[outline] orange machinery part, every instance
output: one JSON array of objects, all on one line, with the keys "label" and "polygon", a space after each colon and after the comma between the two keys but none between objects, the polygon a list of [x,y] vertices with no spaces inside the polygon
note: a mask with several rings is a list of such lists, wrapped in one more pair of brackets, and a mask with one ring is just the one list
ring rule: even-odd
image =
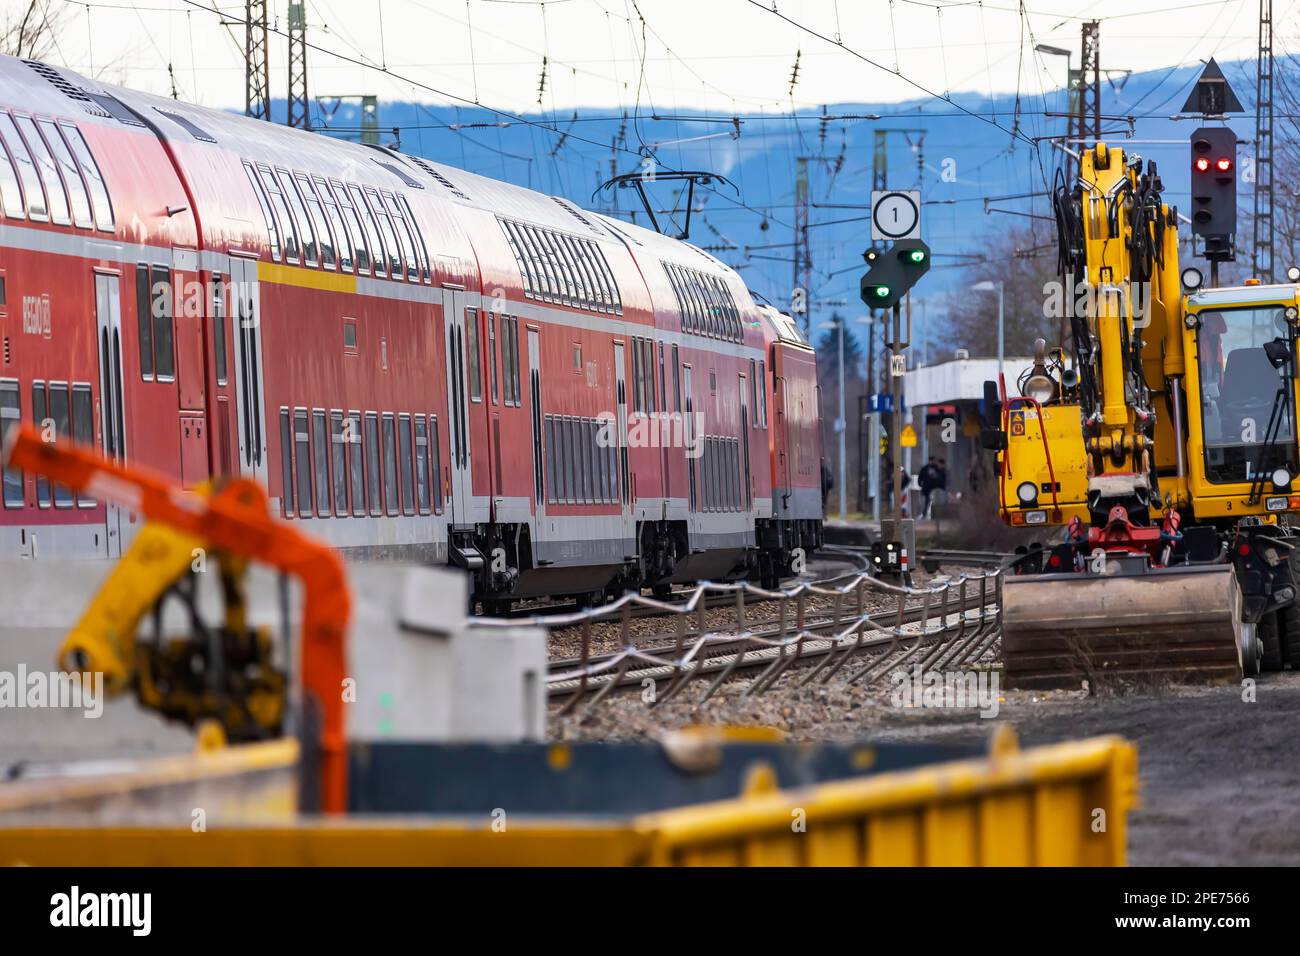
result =
[{"label": "orange machinery part", "polygon": [[135,465],[128,468],[68,442],[45,443],[36,429],[24,424],[8,432],[4,457],[11,466],[39,473],[78,492],[113,501],[133,511],[210,542],[214,549],[256,560],[299,578],[304,589],[301,653],[301,678],[304,695],[314,695],[321,712],[321,807],[327,813],[344,813],[347,802],[347,773],[342,683],[346,675],[346,637],[352,608],[343,561],[330,547],[271,517],[266,491],[254,481],[237,477],[226,480],[207,499],[183,489],[164,475]]}]

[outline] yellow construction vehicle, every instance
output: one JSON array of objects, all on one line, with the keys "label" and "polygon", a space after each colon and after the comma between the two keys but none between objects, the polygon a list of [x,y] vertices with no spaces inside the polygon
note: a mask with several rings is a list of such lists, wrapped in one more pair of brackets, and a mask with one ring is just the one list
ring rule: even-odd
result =
[{"label": "yellow construction vehicle", "polygon": [[1235,679],[1300,663],[1300,612],[1296,602],[1300,572],[1300,536],[1287,525],[1288,513],[1300,510],[1300,462],[1296,441],[1296,327],[1300,304],[1300,270],[1289,271],[1290,284],[1206,288],[1199,269],[1179,270],[1178,213],[1164,202],[1155,164],[1100,143],[1082,152],[1077,185],[1059,178],[1053,195],[1060,245],[1060,304],[1070,332],[1065,349],[1048,350],[1040,339],[1032,368],[1016,383],[986,383],[983,447],[997,451],[1001,518],[1011,526],[1057,530],[1044,542],[1020,551],[1004,589],[1003,659],[1008,686],[1063,686],[1120,679]]}]

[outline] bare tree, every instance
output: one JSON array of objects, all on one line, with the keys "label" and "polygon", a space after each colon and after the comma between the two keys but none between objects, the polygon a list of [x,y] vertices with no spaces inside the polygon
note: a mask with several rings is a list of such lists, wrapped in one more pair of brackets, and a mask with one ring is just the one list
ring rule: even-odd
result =
[{"label": "bare tree", "polygon": [[0,53],[23,58],[40,60],[47,59],[56,48],[58,35],[76,9],[64,2],[53,6],[46,0],[28,0],[28,2],[6,11],[0,24]]}]

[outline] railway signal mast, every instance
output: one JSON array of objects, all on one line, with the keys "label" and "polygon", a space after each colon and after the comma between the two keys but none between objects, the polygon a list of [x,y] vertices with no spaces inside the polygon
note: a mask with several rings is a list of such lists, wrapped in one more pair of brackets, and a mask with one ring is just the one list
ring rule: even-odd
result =
[{"label": "railway signal mast", "polygon": [[[1237,217],[1236,179],[1237,175],[1236,134],[1228,126],[1203,126],[1191,134],[1192,182],[1191,232],[1204,238],[1204,256],[1211,264],[1211,286],[1218,286],[1218,263],[1236,261],[1235,236]],[[1207,120],[1223,120],[1227,113],[1242,112],[1242,107],[1215,60],[1211,58],[1184,106],[1184,113],[1199,113]]]}]

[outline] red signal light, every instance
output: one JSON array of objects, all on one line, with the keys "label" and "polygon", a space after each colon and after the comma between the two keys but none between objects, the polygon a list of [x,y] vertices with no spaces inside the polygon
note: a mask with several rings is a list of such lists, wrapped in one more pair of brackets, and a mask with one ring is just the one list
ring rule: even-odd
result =
[{"label": "red signal light", "polygon": [[1218,170],[1222,172],[1228,172],[1232,167],[1232,160],[1226,157],[1222,157],[1217,160],[1215,165]]},{"label": "red signal light", "polygon": [[1204,157],[1198,157],[1195,161],[1194,165],[1197,171],[1204,172],[1209,170],[1210,166],[1210,161]]},{"label": "red signal light", "polygon": [[1247,556],[1251,553],[1251,549],[1249,543],[1243,543],[1238,546],[1238,553],[1243,556]]}]

